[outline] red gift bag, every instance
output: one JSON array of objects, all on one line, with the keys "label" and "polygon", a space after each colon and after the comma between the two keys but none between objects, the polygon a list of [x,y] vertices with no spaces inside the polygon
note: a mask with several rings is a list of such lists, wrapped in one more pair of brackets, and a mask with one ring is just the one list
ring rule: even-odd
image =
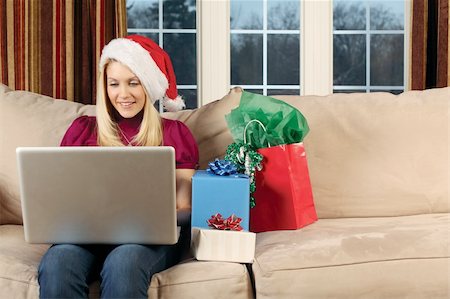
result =
[{"label": "red gift bag", "polygon": [[305,150],[302,142],[285,145],[281,145],[265,148],[258,149],[258,152],[263,155],[263,169],[255,173],[256,185],[256,189],[254,195],[256,206],[250,209],[250,231],[255,232],[296,229],[309,225],[317,220],[317,216],[314,204]]}]

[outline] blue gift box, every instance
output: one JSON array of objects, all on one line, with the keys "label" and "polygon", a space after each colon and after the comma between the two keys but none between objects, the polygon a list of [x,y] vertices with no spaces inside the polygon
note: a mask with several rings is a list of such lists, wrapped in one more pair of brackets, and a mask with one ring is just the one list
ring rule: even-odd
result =
[{"label": "blue gift box", "polygon": [[241,224],[243,230],[249,231],[249,180],[248,176],[242,174],[238,174],[226,176],[211,174],[203,170],[198,170],[192,178],[192,227],[208,228],[207,220],[213,215],[220,213],[225,219],[233,214],[242,219]]}]

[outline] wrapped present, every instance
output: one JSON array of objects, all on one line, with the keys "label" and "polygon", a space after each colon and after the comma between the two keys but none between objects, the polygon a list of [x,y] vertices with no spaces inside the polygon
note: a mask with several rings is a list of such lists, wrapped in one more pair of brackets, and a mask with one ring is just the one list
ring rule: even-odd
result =
[{"label": "wrapped present", "polygon": [[256,172],[255,180],[258,187],[254,194],[256,205],[250,212],[250,230],[254,232],[260,232],[280,230],[298,229],[313,223],[318,219],[315,208],[306,155],[303,143],[290,144],[258,149],[258,152],[264,156],[263,170]]},{"label": "wrapped present", "polygon": [[219,214],[227,216],[235,214],[241,219],[240,225],[244,231],[249,231],[249,180],[248,176],[241,174],[216,175],[205,170],[198,170],[192,178],[192,206],[191,223],[192,227],[205,228],[209,227],[208,221],[212,215]]},{"label": "wrapped present", "polygon": [[[255,232],[294,229],[298,229],[315,222],[317,218],[304,146],[302,141],[309,131],[309,127],[305,118],[296,108],[282,101],[269,97],[251,93],[243,92],[239,107],[233,110],[225,117],[235,142],[228,147],[226,159],[244,166],[238,167],[238,171],[243,167],[250,176],[250,180],[253,185],[251,189],[252,194],[250,224],[250,231]],[[255,152],[263,157],[260,161]]]},{"label": "wrapped present", "polygon": [[193,227],[192,232],[191,247],[193,254],[197,260],[208,261],[221,261],[228,262],[249,263],[253,262],[255,250],[256,234],[251,232],[211,229],[202,229]]}]

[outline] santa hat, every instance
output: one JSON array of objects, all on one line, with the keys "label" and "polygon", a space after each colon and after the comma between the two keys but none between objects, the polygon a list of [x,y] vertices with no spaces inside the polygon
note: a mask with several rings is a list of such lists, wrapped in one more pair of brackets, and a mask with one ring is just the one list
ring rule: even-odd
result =
[{"label": "santa hat", "polygon": [[185,108],[184,100],[178,94],[175,75],[169,55],[157,44],[150,39],[146,37],[138,35],[131,35],[124,38],[120,38],[114,39],[103,48],[99,64],[99,69],[104,70],[105,65],[110,58],[120,62],[128,67],[138,78],[150,97],[153,103],[158,100],[162,100],[164,108],[169,111],[177,111]]}]

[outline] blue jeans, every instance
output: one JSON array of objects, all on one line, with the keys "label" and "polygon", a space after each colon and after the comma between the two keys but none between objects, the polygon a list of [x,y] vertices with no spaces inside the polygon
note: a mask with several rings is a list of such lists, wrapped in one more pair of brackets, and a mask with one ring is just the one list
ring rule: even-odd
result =
[{"label": "blue jeans", "polygon": [[150,245],[128,244],[115,246],[105,245],[85,245],[61,244],[50,247],[42,259],[38,271],[38,279],[40,287],[40,298],[88,298],[89,284],[97,279],[101,280],[101,298],[147,298],[147,292],[152,275],[173,266],[178,262],[182,250],[186,248],[186,241],[182,234],[177,245]]}]

